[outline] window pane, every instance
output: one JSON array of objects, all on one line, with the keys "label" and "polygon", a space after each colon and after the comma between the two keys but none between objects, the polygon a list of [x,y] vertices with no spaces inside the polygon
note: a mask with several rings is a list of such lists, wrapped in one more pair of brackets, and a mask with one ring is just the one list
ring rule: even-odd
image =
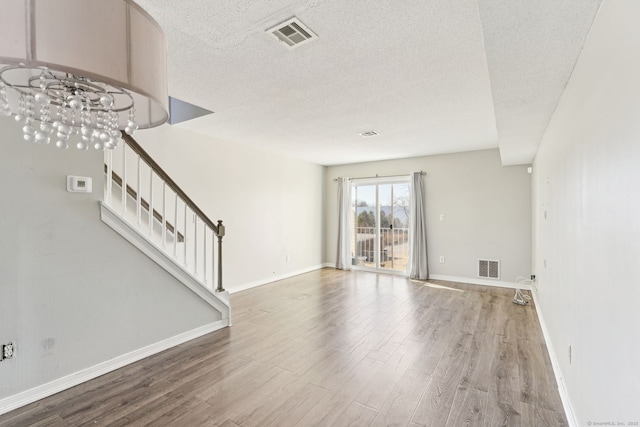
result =
[{"label": "window pane", "polygon": [[362,266],[375,266],[376,209],[376,185],[369,185],[367,186],[356,186],[354,192],[356,193],[355,200],[356,207],[355,212],[355,233],[356,239],[354,264]]}]

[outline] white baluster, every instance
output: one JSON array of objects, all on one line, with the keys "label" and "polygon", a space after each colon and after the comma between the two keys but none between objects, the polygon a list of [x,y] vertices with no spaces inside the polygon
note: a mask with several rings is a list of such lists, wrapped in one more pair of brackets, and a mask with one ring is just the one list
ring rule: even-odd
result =
[{"label": "white baluster", "polygon": [[197,254],[197,234],[198,236],[197,228],[198,218],[194,213],[194,276],[198,277],[197,276],[197,267],[198,263]]},{"label": "white baluster", "polygon": [[204,224],[203,243],[204,260],[203,265],[203,273],[205,286],[207,283],[207,244],[206,246],[207,240],[207,228],[208,228],[206,224]]},{"label": "white baluster", "polygon": [[184,263],[185,269],[189,270],[188,269],[187,247],[187,216],[187,205],[185,202],[184,207],[184,238],[183,242],[184,254]]},{"label": "white baluster", "polygon": [[150,191],[148,204],[149,206],[149,234],[152,239],[153,236],[153,221],[154,223],[153,213],[153,168],[150,167]]},{"label": "white baluster", "polygon": [[126,213],[127,191],[127,182],[126,159],[126,149],[127,145],[123,143],[123,159],[122,182],[122,215],[124,218]]},{"label": "white baluster", "polygon": [[174,248],[173,254],[174,258],[177,258],[177,245],[179,232],[178,231],[178,196],[176,192],[175,194],[174,205],[174,237],[173,235],[174,243]]},{"label": "white baluster", "polygon": [[142,208],[141,199],[142,201],[141,194],[142,187],[141,182],[141,158],[138,154],[137,163],[137,197],[136,204],[137,216],[138,226],[142,225],[141,224],[141,212]]},{"label": "white baluster", "polygon": [[107,164],[107,170],[106,193],[105,198],[107,205],[112,206],[112,199],[113,167],[113,150],[106,150]]},{"label": "white baluster", "polygon": [[163,182],[163,192],[162,199],[163,203],[162,208],[162,246],[164,250],[166,247],[166,182]]}]

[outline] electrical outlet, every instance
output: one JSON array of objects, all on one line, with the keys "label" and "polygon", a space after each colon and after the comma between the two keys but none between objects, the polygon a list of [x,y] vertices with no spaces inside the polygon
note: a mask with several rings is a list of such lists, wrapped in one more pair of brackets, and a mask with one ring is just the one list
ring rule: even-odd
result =
[{"label": "electrical outlet", "polygon": [[444,256],[440,256],[439,258],[439,262],[441,263],[445,263],[445,258]]},{"label": "electrical outlet", "polygon": [[12,343],[8,343],[1,346],[0,360],[8,359],[12,358],[15,352],[15,345]]}]

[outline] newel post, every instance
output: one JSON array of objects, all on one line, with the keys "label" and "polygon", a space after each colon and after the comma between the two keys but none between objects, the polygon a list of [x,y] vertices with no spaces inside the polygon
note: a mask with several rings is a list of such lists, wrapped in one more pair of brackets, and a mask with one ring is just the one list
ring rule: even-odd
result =
[{"label": "newel post", "polygon": [[218,229],[217,233],[218,245],[218,274],[217,287],[216,292],[224,292],[225,290],[223,286],[222,271],[222,240],[225,234],[225,227],[222,220],[218,220]]}]

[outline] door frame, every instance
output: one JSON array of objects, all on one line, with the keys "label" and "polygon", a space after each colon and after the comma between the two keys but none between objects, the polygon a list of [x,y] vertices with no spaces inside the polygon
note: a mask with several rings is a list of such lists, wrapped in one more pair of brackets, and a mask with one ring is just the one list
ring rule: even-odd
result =
[{"label": "door frame", "polygon": [[[408,184],[410,190],[412,185],[411,174],[386,177],[364,178],[353,178],[350,180],[352,199],[353,220],[352,223],[353,228],[352,233],[357,236],[357,206],[354,205],[356,192],[354,187],[361,186],[369,186],[376,185],[375,196],[376,222],[375,228],[376,236],[374,239],[374,253],[375,267],[363,266],[352,263],[351,269],[399,275],[405,276],[407,271],[380,267],[380,199],[379,194],[380,190],[379,185],[404,183]],[[353,249],[354,257],[357,257],[357,237]],[[408,221],[407,228],[410,226],[410,221]],[[392,210],[393,208],[393,199],[392,201]],[[409,192],[411,198],[411,190]]]}]

